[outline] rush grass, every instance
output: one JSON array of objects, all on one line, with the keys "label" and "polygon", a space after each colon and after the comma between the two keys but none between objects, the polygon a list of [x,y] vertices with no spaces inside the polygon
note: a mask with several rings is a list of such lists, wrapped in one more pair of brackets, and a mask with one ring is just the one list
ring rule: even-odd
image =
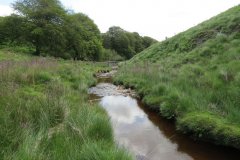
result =
[{"label": "rush grass", "polygon": [[49,58],[42,58],[16,54],[5,50],[0,50],[0,141],[0,159],[28,159],[43,160],[52,159],[61,160],[71,159],[92,160],[131,159],[131,156],[125,151],[115,146],[114,142],[112,129],[107,114],[99,106],[88,103],[87,88],[97,82],[93,77],[93,73],[102,68],[102,66],[86,62],[78,62],[58,60]]},{"label": "rush grass", "polygon": [[193,135],[197,138],[207,140],[218,144],[230,146],[240,149],[240,68],[240,6],[237,6],[199,25],[162,42],[154,45],[136,56],[129,61],[122,65],[117,77],[115,78],[115,82],[124,84],[125,86],[135,88],[145,103],[165,117],[171,119],[176,119],[178,129],[185,133],[189,133]]}]

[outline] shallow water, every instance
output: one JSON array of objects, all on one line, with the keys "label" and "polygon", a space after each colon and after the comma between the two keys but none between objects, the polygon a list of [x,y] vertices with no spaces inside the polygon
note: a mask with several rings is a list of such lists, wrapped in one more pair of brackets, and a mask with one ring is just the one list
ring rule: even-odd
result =
[{"label": "shallow water", "polygon": [[116,142],[127,149],[132,153],[136,155],[137,159],[142,160],[213,160],[240,160],[240,151],[230,148],[220,147],[207,143],[195,141],[184,135],[177,133],[174,126],[174,122],[163,119],[155,113],[146,109],[141,102],[136,99],[129,96],[117,87],[110,83],[103,83],[102,81],[95,87],[89,89],[90,99],[98,98],[101,105],[108,113],[111,118]]}]

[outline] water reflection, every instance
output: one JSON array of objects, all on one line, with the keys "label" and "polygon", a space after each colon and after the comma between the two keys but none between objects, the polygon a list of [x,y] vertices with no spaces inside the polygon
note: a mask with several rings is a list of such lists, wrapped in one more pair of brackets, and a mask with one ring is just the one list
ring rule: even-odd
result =
[{"label": "water reflection", "polygon": [[102,99],[100,103],[108,112],[110,114],[113,121],[118,124],[123,124],[121,123],[127,124],[131,124],[139,122],[137,121],[141,121],[145,118],[145,114],[137,107],[137,101],[129,97],[119,96],[107,96],[103,98]]},{"label": "water reflection", "polygon": [[125,147],[133,153],[135,153],[139,160],[188,160],[192,159],[197,160],[240,160],[240,151],[231,148],[215,146],[211,144],[193,140],[187,136],[176,132],[173,122],[167,120],[160,117],[157,113],[150,111],[136,99],[126,96],[128,92],[110,83],[106,83],[105,81],[100,81],[98,85],[89,89],[90,100],[95,102],[99,100],[101,105],[105,108],[111,118],[112,124],[114,129],[116,142]]},{"label": "water reflection", "polygon": [[140,109],[136,100],[130,97],[118,96],[107,96],[103,97],[100,103],[108,112],[111,118],[112,123],[114,128],[115,136],[116,139],[119,144],[124,146],[131,150],[131,151],[137,155],[145,158],[151,160],[166,160],[164,159],[173,160],[187,160],[192,159],[190,156],[177,150],[178,146],[177,144],[173,143],[166,137],[161,132],[148,118],[144,111]]}]

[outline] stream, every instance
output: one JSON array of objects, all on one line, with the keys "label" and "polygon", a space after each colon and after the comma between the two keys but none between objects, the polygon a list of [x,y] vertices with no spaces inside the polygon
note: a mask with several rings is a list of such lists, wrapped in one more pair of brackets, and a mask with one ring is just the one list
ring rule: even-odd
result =
[{"label": "stream", "polygon": [[162,118],[156,113],[147,109],[136,97],[134,92],[128,89],[125,89],[120,86],[116,86],[112,84],[111,74],[107,73],[104,73],[98,76],[98,83],[95,87],[89,88],[89,102],[98,102],[107,112],[111,119],[111,122],[113,127],[115,140],[118,145],[127,149],[131,153],[136,156],[136,160],[240,160],[240,151],[236,150],[236,149],[218,146],[205,142],[195,141],[187,136],[177,132],[175,128],[174,122]]}]

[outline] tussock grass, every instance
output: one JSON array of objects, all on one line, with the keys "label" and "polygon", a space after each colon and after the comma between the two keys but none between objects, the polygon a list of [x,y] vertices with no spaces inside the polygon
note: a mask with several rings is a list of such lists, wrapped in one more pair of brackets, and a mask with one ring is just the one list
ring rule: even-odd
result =
[{"label": "tussock grass", "polygon": [[143,99],[150,107],[169,119],[173,118],[177,120],[178,129],[186,133],[190,133],[201,139],[206,139],[218,144],[232,146],[240,149],[240,126],[240,83],[239,79],[240,71],[240,27],[240,6],[237,6],[201,24],[160,43],[154,45],[136,56],[129,61],[121,64],[121,68],[115,80],[116,83],[121,83],[126,86],[135,88]]},{"label": "tussock grass", "polygon": [[121,160],[131,159],[131,156],[126,151],[119,148],[114,144],[112,129],[107,115],[103,109],[96,105],[88,104],[87,88],[97,82],[93,77],[94,73],[103,67],[92,63],[67,61],[45,58],[30,57],[26,55],[16,55],[17,58],[8,58],[9,54],[4,50],[0,50],[1,61],[0,59],[0,149],[0,159],[34,159],[38,160],[55,159],[86,159],[90,160],[123,159]]}]

